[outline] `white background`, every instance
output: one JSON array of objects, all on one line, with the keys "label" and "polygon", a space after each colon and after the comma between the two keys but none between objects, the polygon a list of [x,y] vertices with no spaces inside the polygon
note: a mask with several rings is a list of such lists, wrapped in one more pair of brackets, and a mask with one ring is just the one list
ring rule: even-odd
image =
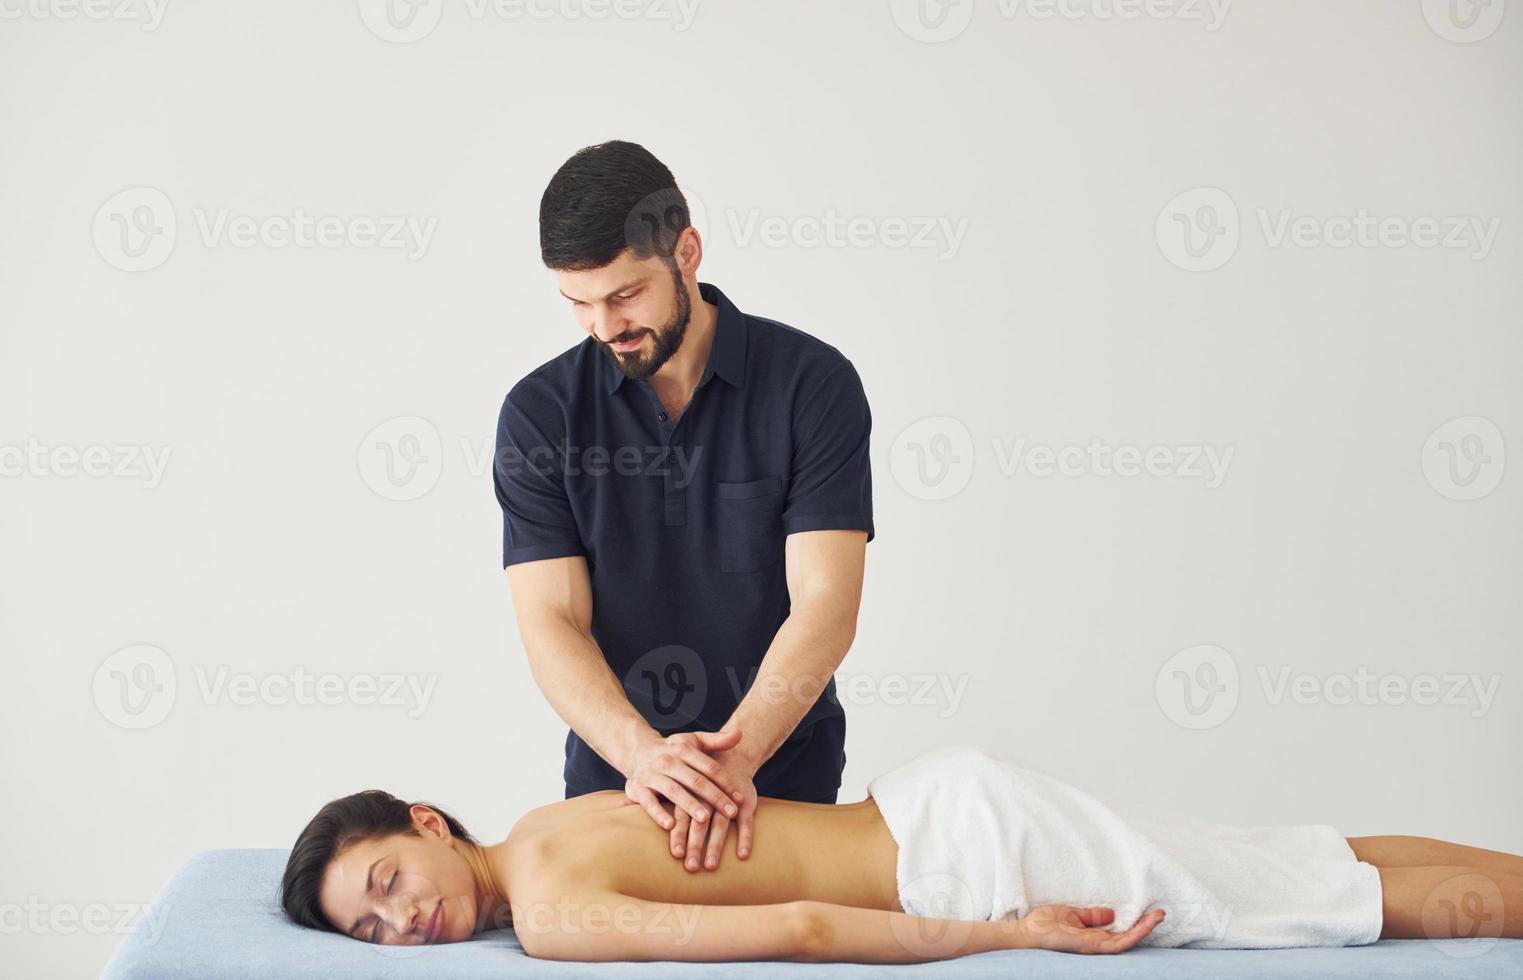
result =
[{"label": "white background", "polygon": [[[753,2],[588,19],[568,0],[542,19],[445,0],[433,30],[392,40],[367,3],[170,3],[159,21],[98,19],[43,0],[4,0],[0,36],[0,441],[0,633],[8,694],[0,719],[6,812],[0,843],[0,957],[17,976],[94,976],[121,936],[74,921],[90,907],[146,904],[184,858],[210,847],[285,847],[325,800],[373,785],[447,806],[485,839],[498,840],[525,809],[559,798],[563,727],[529,678],[500,564],[500,518],[485,465],[502,396],[518,378],[582,337],[538,254],[537,202],[553,171],[579,147],[617,137],[645,144],[702,206],[707,226],[702,272],[746,311],[790,323],[839,347],[857,366],[872,404],[876,524],[857,638],[841,673],[868,694],[850,704],[844,803],[881,771],[937,744],[994,747],[1102,795],[1151,801],[1229,823],[1331,823],[1346,834],[1415,833],[1519,852],[1523,536],[1520,373],[1523,10],[1465,29],[1445,22],[1447,3],[1281,0],[1122,18],[1101,0],[1002,15],[994,0],[949,4],[940,40],[909,4]],[[1231,447],[1226,478],[1000,470],[1017,439],[1029,446]],[[298,210],[350,223],[400,216],[435,228],[426,249],[232,242],[202,233],[217,217],[290,218]],[[434,677],[425,711],[402,704],[296,704],[273,693],[242,705],[203,689],[221,677]],[[1302,245],[1271,235],[1282,216],[1333,231],[1361,210],[1399,229],[1453,217],[1496,229],[1488,251],[1404,244]],[[1489,703],[1424,704],[1391,693],[1371,704],[1275,694],[1281,676],[1353,677],[1360,668],[1403,689],[1430,676],[1497,686]],[[1212,270],[1188,271],[1170,201],[1198,187],[1219,189],[1237,215],[1236,248]],[[37,469],[16,464],[25,447],[170,451],[162,477],[83,475],[54,453]],[[372,429],[400,416],[430,461],[404,500],[385,499]],[[161,650],[155,726],[133,731],[113,653],[143,643]],[[1227,699],[1206,728],[1169,692],[1201,644]],[[173,247],[156,267],[134,272],[119,235],[174,222]],[[965,228],[957,248],[897,245],[892,226],[927,219]],[[833,214],[865,221],[859,242],[817,242],[806,222]],[[884,703],[928,675],[962,694]],[[941,476],[917,477],[915,451],[941,460]],[[782,234],[747,235],[752,218]]]}]

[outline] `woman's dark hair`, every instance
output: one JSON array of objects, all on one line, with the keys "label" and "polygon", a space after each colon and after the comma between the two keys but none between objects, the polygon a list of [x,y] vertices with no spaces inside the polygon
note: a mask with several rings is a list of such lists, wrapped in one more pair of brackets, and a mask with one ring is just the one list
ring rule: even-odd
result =
[{"label": "woman's dark hair", "polygon": [[635,143],[616,140],[581,148],[556,171],[543,194],[540,207],[540,235],[542,258],[548,269],[584,271],[609,265],[628,247],[641,260],[657,255],[670,264],[678,235],[692,223],[689,208],[669,169],[647,150]]},{"label": "woman's dark hair", "polygon": [[[338,932],[321,910],[319,895],[322,877],[330,862],[352,845],[368,840],[398,834],[419,835],[413,826],[410,808],[414,805],[381,790],[368,790],[334,800],[323,806],[301,833],[292,849],[282,880],[280,901],[287,915],[299,925]],[[474,844],[475,840],[459,821],[439,808],[426,803],[443,818],[453,836]]]}]

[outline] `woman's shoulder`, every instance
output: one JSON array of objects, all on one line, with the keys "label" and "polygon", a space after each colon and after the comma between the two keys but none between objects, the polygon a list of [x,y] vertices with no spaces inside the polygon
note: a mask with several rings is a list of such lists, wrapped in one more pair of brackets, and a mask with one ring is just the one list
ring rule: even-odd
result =
[{"label": "woman's shoulder", "polygon": [[526,840],[532,837],[536,838],[565,829],[568,825],[589,814],[619,809],[624,795],[620,790],[604,790],[546,804],[528,811],[516,822],[508,837]]},{"label": "woman's shoulder", "polygon": [[[639,811],[638,806],[620,807],[621,791],[604,791],[541,806],[521,816],[508,835],[502,855],[507,891],[515,906],[515,920],[519,914],[517,898],[531,903],[550,895],[604,886],[607,878],[606,858],[612,838],[624,821],[618,810]],[[650,820],[640,811],[640,819]]]}]

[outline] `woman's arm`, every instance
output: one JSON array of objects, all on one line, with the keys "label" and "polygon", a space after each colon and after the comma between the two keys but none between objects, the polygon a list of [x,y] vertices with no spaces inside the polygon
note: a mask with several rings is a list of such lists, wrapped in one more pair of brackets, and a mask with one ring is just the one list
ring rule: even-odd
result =
[{"label": "woman's arm", "polygon": [[681,904],[649,901],[610,891],[580,888],[564,890],[546,889],[529,901],[512,900],[514,929],[526,953],[535,958],[589,962],[670,960],[708,962],[797,959],[808,938],[809,921],[801,902],[737,906]]},{"label": "woman's arm", "polygon": [[1119,953],[1133,947],[1163,919],[1163,910],[1153,910],[1120,934],[1103,928],[1114,920],[1113,909],[1098,907],[1047,906],[1036,908],[1023,918],[994,921],[976,921],[920,917],[892,911],[866,909],[820,902],[799,902],[805,908],[805,954],[810,961],[873,963],[912,963],[949,959],[992,950],[1034,948],[1080,953]]},{"label": "woman's arm", "polygon": [[1112,933],[1103,928],[1114,916],[1109,909],[1039,908],[1023,919],[995,922],[936,919],[813,901],[741,906],[681,904],[648,901],[606,890],[579,890],[560,892],[547,888],[534,899],[512,902],[514,927],[526,953],[536,958],[579,961],[706,961],[784,960],[801,962],[912,963],[948,959],[991,950],[1031,947],[1095,953],[1121,952],[1136,944],[1163,918],[1160,911],[1150,912],[1124,933]]}]

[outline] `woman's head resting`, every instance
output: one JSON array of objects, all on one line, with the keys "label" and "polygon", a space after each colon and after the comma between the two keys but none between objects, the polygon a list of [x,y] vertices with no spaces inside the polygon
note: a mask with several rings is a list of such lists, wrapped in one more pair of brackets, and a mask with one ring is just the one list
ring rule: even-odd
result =
[{"label": "woman's head resting", "polygon": [[281,902],[288,916],[300,925],[343,933],[363,941],[394,946],[467,940],[476,932],[482,902],[481,885],[471,862],[479,849],[475,839],[449,813],[422,803],[407,803],[381,790],[371,790],[336,799],[323,807],[300,834],[292,850],[282,881]]}]

